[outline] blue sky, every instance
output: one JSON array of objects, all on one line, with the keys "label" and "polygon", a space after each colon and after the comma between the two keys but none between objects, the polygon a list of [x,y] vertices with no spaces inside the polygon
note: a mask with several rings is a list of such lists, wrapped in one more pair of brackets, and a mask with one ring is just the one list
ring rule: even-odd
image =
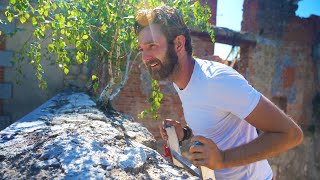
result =
[{"label": "blue sky", "polygon": [[[218,0],[217,9],[217,26],[224,27],[238,31],[240,31],[241,27],[242,16],[243,0]],[[320,16],[320,0],[301,0],[298,4],[298,8],[296,12],[297,16],[306,18],[313,14]],[[230,51],[231,50],[231,46],[218,43],[216,43],[215,46],[215,55],[219,55],[221,58],[225,59]],[[233,58],[232,54],[229,59],[233,59]]]},{"label": "blue sky", "polygon": [[308,17],[312,14],[314,14],[318,16],[320,16],[320,0],[303,0],[298,3],[298,6],[299,4],[297,11],[296,10],[296,15],[302,17]]}]

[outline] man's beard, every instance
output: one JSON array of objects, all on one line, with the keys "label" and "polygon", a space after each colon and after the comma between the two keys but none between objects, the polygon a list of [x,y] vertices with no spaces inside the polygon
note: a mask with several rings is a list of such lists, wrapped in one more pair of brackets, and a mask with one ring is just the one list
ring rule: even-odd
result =
[{"label": "man's beard", "polygon": [[[158,80],[163,80],[168,78],[173,72],[175,68],[175,67],[178,63],[178,57],[175,51],[174,50],[174,46],[169,44],[166,55],[162,63],[158,58],[151,59],[151,60],[146,64],[150,74],[153,79]],[[154,69],[153,70],[151,66],[153,64],[159,64],[156,66],[160,66]]]}]

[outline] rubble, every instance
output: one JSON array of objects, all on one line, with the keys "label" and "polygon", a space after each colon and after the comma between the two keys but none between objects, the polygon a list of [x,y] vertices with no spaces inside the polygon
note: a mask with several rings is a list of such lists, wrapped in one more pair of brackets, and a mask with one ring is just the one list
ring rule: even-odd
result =
[{"label": "rubble", "polygon": [[35,110],[5,129],[0,132],[0,179],[116,179],[198,179],[182,169],[174,166],[168,162],[155,150],[156,146],[156,142],[152,135],[147,129],[137,122],[133,122],[131,117],[114,111],[103,112],[97,108],[96,104],[84,93],[64,92],[59,94]]}]

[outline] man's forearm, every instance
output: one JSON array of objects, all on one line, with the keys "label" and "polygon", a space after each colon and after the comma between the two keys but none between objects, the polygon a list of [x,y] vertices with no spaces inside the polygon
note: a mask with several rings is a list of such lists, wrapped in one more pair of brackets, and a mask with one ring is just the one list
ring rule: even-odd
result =
[{"label": "man's forearm", "polygon": [[297,136],[304,136],[297,130],[292,130],[292,133],[282,133],[270,132],[261,134],[258,138],[247,144],[245,144],[235,148],[223,151],[224,160],[224,164],[225,168],[236,167],[234,166],[239,166],[266,159],[273,157],[293,147],[301,143],[302,138],[297,138]]}]

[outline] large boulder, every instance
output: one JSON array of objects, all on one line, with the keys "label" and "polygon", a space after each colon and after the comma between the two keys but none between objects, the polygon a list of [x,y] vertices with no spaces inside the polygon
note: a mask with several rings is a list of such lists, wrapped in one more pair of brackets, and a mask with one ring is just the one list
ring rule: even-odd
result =
[{"label": "large boulder", "polygon": [[85,93],[65,92],[56,96],[38,108],[15,123],[0,132],[0,179],[116,179],[198,179],[184,170],[174,166],[163,158],[155,149],[156,145],[155,141],[151,133],[139,123],[133,121],[132,117],[112,111],[104,112],[98,109],[94,101]]}]

